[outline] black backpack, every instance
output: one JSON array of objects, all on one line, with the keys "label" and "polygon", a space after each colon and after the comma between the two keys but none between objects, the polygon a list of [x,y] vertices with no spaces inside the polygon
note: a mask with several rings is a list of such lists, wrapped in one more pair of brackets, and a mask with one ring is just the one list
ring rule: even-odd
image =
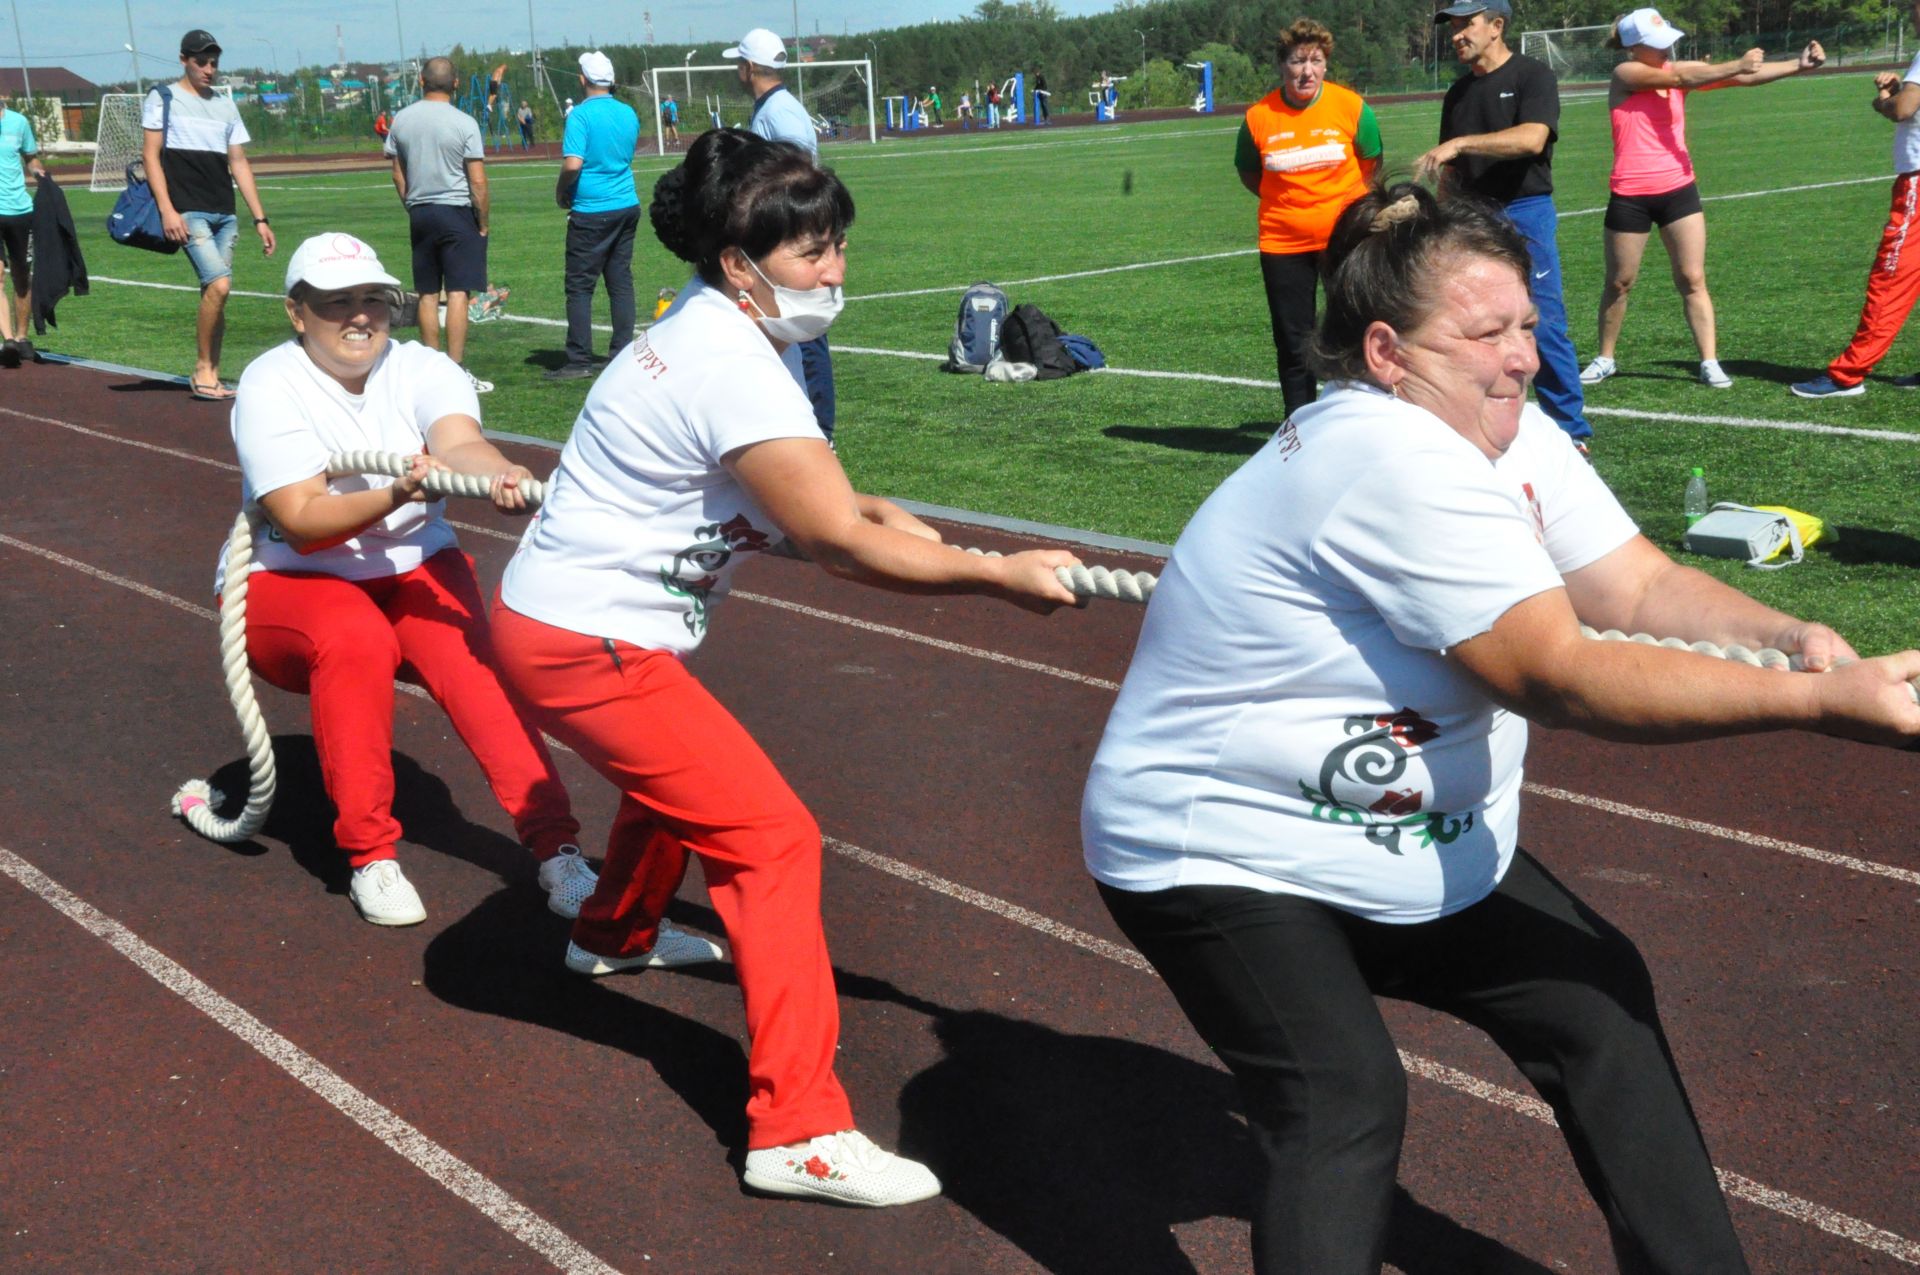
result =
[{"label": "black backpack", "polygon": [[1058,379],[1082,370],[1061,340],[1062,328],[1035,305],[1023,304],[1014,308],[1001,331],[1001,356],[1009,362],[1028,363],[1037,367],[1037,380]]},{"label": "black backpack", "polygon": [[948,359],[943,366],[947,371],[980,373],[1000,354],[1002,326],[1007,317],[1009,302],[1005,292],[990,283],[980,282],[970,287],[962,297]]}]

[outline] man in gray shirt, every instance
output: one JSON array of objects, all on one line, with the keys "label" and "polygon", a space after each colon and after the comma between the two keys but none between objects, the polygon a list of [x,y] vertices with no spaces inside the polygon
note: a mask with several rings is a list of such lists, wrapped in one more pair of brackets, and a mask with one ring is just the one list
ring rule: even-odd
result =
[{"label": "man in gray shirt", "polygon": [[[440,331],[437,297],[445,287],[447,352],[456,363],[464,363],[470,296],[487,290],[487,238],[489,230],[489,198],[481,133],[474,119],[451,104],[458,78],[450,58],[436,57],[425,62],[421,74],[422,98],[394,115],[384,149],[391,158],[393,183],[409,214],[414,288],[420,294],[419,323],[423,342],[438,350]],[[492,390],[493,384],[467,373],[478,393]]]}]

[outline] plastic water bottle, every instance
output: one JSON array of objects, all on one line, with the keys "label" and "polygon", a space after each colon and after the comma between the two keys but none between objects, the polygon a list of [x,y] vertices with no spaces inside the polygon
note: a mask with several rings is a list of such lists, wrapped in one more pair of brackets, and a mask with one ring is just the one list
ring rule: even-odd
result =
[{"label": "plastic water bottle", "polygon": [[1710,509],[1707,487],[1703,467],[1693,467],[1685,485],[1683,500],[1683,509],[1686,525],[1690,527],[1700,520]]}]

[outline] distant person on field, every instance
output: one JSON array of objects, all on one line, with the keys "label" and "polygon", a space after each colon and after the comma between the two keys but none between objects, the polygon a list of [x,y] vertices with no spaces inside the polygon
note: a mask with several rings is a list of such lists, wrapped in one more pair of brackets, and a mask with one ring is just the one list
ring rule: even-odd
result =
[{"label": "distant person on field", "polygon": [[[421,70],[422,98],[395,115],[384,151],[392,159],[392,180],[409,216],[414,287],[420,296],[418,319],[422,343],[433,349],[440,349],[440,317],[436,298],[446,289],[446,352],[457,364],[464,364],[471,295],[486,291],[490,201],[481,133],[473,117],[451,104],[458,78],[449,57],[433,57]],[[493,384],[466,373],[478,393],[492,391]]]},{"label": "distant person on field", "polygon": [[992,129],[998,129],[1000,121],[999,103],[1000,99],[997,85],[989,83],[984,92],[984,97],[986,108],[987,128]]},{"label": "distant person on field", "polygon": [[30,120],[20,112],[8,109],[8,94],[0,88],[0,278],[10,275],[13,295],[11,304],[0,289],[0,367],[11,368],[38,357],[28,337],[31,284],[29,264],[33,203],[25,178],[48,176],[38,156],[38,148]]},{"label": "distant person on field", "polygon": [[548,380],[573,380],[592,376],[598,363],[593,353],[592,301],[596,280],[604,278],[611,310],[612,332],[608,358],[615,356],[634,339],[635,299],[631,270],[635,235],[640,213],[631,165],[640,136],[636,111],[611,95],[616,73],[604,52],[588,51],[578,57],[584,98],[566,120],[556,201],[568,211],[565,264],[567,321],[566,364],[547,373]]},{"label": "distant person on field", "polygon": [[927,102],[932,118],[934,127],[943,127],[944,123],[942,108],[942,101],[936,86],[930,86],[927,97]]},{"label": "distant person on field", "polygon": [[1551,163],[1560,107],[1556,76],[1544,63],[1512,51],[1503,38],[1513,13],[1507,0],[1457,0],[1436,13],[1435,22],[1449,24],[1455,56],[1471,70],[1451,86],[1443,101],[1439,144],[1418,158],[1415,172],[1424,179],[1439,178],[1442,190],[1464,190],[1501,205],[1527,242],[1534,265],[1528,281],[1540,319],[1535,333],[1541,364],[1532,384],[1540,406],[1584,451],[1593,431],[1585,416],[1577,357],[1568,332],[1560,271]]},{"label": "distant person on field", "polygon": [[196,28],[182,37],[179,54],[184,74],[170,85],[157,86],[146,95],[142,110],[144,168],[168,239],[182,244],[198,278],[201,294],[196,327],[197,355],[189,386],[194,398],[209,401],[231,400],[234,391],[220,380],[219,366],[224,334],[224,312],[231,285],[233,250],[238,231],[234,194],[236,186],[247,205],[265,255],[273,254],[276,240],[260,201],[244,146],[251,138],[231,100],[213,93],[222,50],[212,35]]},{"label": "distant person on field", "polygon": [[563,119],[570,115],[574,107],[574,100],[570,97],[564,99],[562,110],[563,110]]},{"label": "distant person on field", "polygon": [[523,101],[516,115],[523,151],[530,149],[533,141],[533,129],[535,116],[530,103]]},{"label": "distant person on field", "polygon": [[1049,99],[1051,95],[1044,72],[1035,75],[1033,94],[1034,100],[1034,122],[1035,126],[1048,124],[1050,117]]},{"label": "distant person on field", "polygon": [[1629,57],[1615,68],[1608,92],[1614,151],[1609,200],[1604,218],[1605,276],[1599,310],[1599,351],[1580,376],[1589,385],[1606,379],[1618,371],[1614,356],[1630,292],[1636,281],[1650,231],[1658,226],[1700,359],[1698,377],[1707,386],[1724,390],[1734,384],[1718,361],[1714,311],[1705,276],[1706,236],[1704,214],[1685,137],[1685,96],[1692,91],[1763,84],[1820,66],[1826,58],[1819,42],[1810,42],[1797,59],[1768,63],[1758,48],[1748,50],[1741,58],[1723,63],[1673,62],[1669,52],[1685,34],[1665,21],[1655,8],[1639,8],[1616,21],[1608,46],[1626,49]]},{"label": "distant person on field", "polygon": [[679,144],[680,140],[678,129],[679,105],[671,93],[665,95],[661,105],[663,128],[663,139],[666,145],[673,146]]},{"label": "distant person on field", "polygon": [[1282,73],[1282,85],[1247,110],[1237,143],[1236,164],[1243,185],[1259,199],[1258,227],[1261,268],[1276,350],[1279,381],[1288,415],[1316,399],[1317,387],[1310,365],[1321,257],[1340,212],[1365,193],[1383,154],[1379,128],[1370,107],[1353,91],[1325,81],[1334,38],[1329,28],[1310,18],[1299,18],[1277,38],[1276,54]]},{"label": "distant person on field", "polygon": [[[1864,393],[1864,378],[1888,352],[1920,295],[1920,242],[1911,253],[1905,248],[1920,208],[1920,56],[1918,52],[1903,75],[1887,72],[1876,75],[1872,109],[1895,124],[1893,147],[1894,180],[1891,209],[1867,282],[1866,299],[1853,339],[1822,376],[1790,386],[1795,395],[1811,398],[1853,396]],[[1920,373],[1897,377],[1893,383],[1900,388],[1920,388]],[[1920,27],[1920,0],[1914,0],[1911,16]]]},{"label": "distant person on field", "polygon": [[956,120],[963,131],[971,128],[974,121],[973,107],[970,95],[963,91],[956,104]]},{"label": "distant person on field", "polygon": [[388,114],[383,110],[375,118],[373,129],[377,137],[383,140],[388,136],[390,129],[390,120]]},{"label": "distant person on field", "polygon": [[[755,99],[748,130],[768,140],[790,143],[803,149],[818,162],[818,137],[811,118],[797,98],[784,87],[782,75],[788,52],[778,36],[765,28],[749,31],[737,45],[722,52],[722,57],[738,59],[738,72],[742,83],[748,86]],[[831,356],[826,336],[797,343],[802,369],[802,383],[813,405],[816,421],[831,445],[836,415],[836,401]],[[937,97],[932,104],[937,117]]]}]

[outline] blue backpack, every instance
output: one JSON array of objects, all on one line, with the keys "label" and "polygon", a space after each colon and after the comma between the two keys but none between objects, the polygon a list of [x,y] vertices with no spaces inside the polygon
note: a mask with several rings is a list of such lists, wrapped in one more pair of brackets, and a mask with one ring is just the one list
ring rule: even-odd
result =
[{"label": "blue backpack", "polygon": [[1003,291],[990,283],[980,282],[970,287],[963,295],[945,369],[954,372],[982,372],[1000,353],[1002,327],[1010,309],[1009,300]]},{"label": "blue backpack", "polygon": [[[154,195],[145,177],[142,162],[136,160],[125,166],[126,186],[119,196],[107,221],[107,227],[114,242],[165,254],[177,253],[183,245],[167,238]],[[157,88],[163,100],[162,138],[164,147],[170,116],[172,92],[168,85]]]}]

